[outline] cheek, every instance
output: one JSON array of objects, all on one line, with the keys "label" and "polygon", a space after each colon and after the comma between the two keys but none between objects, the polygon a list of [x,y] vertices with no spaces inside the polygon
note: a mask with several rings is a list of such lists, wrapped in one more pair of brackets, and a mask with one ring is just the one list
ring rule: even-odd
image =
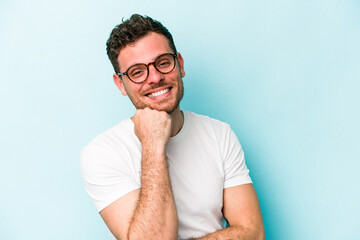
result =
[{"label": "cheek", "polygon": [[127,94],[135,96],[133,95],[140,95],[142,87],[143,86],[126,86],[125,89],[127,93]]}]

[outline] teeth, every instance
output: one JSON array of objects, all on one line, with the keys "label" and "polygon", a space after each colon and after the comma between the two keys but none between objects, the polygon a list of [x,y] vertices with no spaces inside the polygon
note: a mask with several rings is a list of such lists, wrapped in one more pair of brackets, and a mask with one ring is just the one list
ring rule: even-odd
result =
[{"label": "teeth", "polygon": [[156,97],[164,94],[168,92],[169,91],[168,87],[167,89],[163,89],[163,90],[152,93],[147,96],[151,97]]}]

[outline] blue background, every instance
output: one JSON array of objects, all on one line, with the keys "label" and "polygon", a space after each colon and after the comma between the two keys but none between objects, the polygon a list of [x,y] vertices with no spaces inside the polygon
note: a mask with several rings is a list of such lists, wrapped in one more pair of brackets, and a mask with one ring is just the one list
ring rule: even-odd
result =
[{"label": "blue background", "polygon": [[0,142],[1,146],[0,157],[0,239],[110,239],[106,228],[83,187],[79,167],[80,151],[91,139],[133,113],[134,109],[127,98],[123,97],[112,81],[112,68],[105,52],[105,42],[114,26],[135,12],[148,15],[161,21],[172,33],[178,49],[185,59],[185,94],[181,108],[220,119],[231,124],[245,151],[246,160],[258,194],[265,224],[267,240],[338,239],[360,239],[359,217],[360,213],[359,169],[360,117],[360,2],[355,0],[301,1],[218,1],[110,1],[74,0],[52,1],[39,0],[23,1],[19,0],[7,1],[1,0],[0,5]]}]

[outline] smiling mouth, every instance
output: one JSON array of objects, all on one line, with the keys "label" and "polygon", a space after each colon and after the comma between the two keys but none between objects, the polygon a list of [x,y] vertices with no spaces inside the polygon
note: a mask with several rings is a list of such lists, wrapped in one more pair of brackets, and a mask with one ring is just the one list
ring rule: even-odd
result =
[{"label": "smiling mouth", "polygon": [[170,88],[165,88],[167,89],[163,89],[159,91],[151,93],[147,95],[148,97],[153,98],[166,94],[168,91],[169,93]]}]

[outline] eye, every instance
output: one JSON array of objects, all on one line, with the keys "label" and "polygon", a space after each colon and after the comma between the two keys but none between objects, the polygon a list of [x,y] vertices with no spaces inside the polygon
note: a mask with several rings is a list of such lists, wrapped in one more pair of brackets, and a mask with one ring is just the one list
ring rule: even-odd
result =
[{"label": "eye", "polygon": [[171,62],[167,59],[162,59],[161,61],[157,63],[157,67],[161,68],[165,68],[169,66],[170,66]]},{"label": "eye", "polygon": [[135,66],[130,69],[129,69],[128,73],[131,79],[132,78],[138,78],[144,75],[145,73],[146,75],[146,66],[145,68],[142,66]]}]

